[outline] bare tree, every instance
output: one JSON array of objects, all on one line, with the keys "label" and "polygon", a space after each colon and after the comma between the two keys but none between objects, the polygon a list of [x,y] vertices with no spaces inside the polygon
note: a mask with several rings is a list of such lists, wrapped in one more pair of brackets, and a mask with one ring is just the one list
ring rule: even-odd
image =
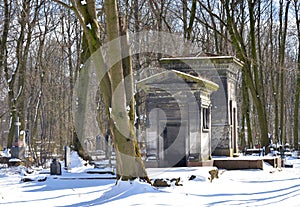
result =
[{"label": "bare tree", "polygon": [[300,5],[298,1],[294,1],[294,6],[295,14],[297,29],[298,49],[297,65],[298,73],[297,71],[296,81],[297,79],[296,86],[295,95],[294,114],[294,146],[297,150],[299,147],[299,106],[300,88],[300,43],[299,45],[300,39],[300,24],[299,11]]},{"label": "bare tree", "polygon": [[[8,139],[8,147],[11,147],[13,143],[13,139],[15,131],[14,126],[15,121],[17,116],[19,116],[22,128],[24,129],[25,125],[25,104],[26,96],[25,92],[26,84],[25,78],[26,74],[28,59],[29,52],[32,41],[33,30],[36,25],[38,14],[43,1],[38,1],[32,2],[24,0],[25,1],[20,2],[20,9],[18,9],[17,2],[12,2],[9,4],[12,11],[13,7],[19,15],[15,18],[19,25],[19,29],[17,39],[14,39],[16,37],[10,37],[14,40],[13,42],[14,46],[9,49],[15,54],[11,56],[16,58],[16,64],[10,64],[10,67],[5,67],[4,70],[7,83],[9,88],[8,99],[8,105],[10,106],[11,114],[11,122],[9,130]],[[11,14],[10,22],[15,17]],[[15,47],[15,50],[12,48]]]},{"label": "bare tree", "polygon": [[[110,75],[106,74],[106,77],[100,81],[100,86],[106,106],[110,118],[112,136],[117,156],[117,167],[118,179],[127,180],[131,180],[136,178],[140,178],[144,179],[148,182],[150,182],[143,164],[140,154],[131,119],[126,110],[126,91],[124,83],[124,70],[122,63],[121,43],[118,39],[120,37],[119,20],[116,0],[113,1],[105,1],[104,5],[104,9],[106,16],[107,35],[109,43],[117,39],[114,44],[108,44],[108,60],[112,65],[109,67]],[[104,59],[101,52],[99,54],[99,49],[101,45],[100,36],[100,31],[97,19],[95,1],[88,1],[85,5],[81,4],[81,1],[76,1],[71,1],[72,6],[67,5],[59,1],[55,1],[74,11],[82,26],[87,47],[82,49],[88,50],[88,55],[86,57],[92,58],[94,63],[98,69],[105,73],[106,67],[104,63]],[[83,101],[78,103],[84,107],[80,110],[85,110],[84,97],[81,97]],[[94,59],[92,54],[98,52],[97,58]],[[86,86],[82,86],[81,89],[85,90]],[[86,81],[82,83],[86,84]],[[111,106],[111,112],[109,109]],[[130,92],[128,95],[131,96]]]}]

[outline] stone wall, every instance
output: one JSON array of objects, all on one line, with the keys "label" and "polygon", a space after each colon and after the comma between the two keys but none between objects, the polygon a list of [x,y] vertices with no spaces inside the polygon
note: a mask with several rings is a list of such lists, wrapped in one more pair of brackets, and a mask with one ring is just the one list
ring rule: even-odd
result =
[{"label": "stone wall", "polygon": [[166,58],[161,60],[162,66],[168,70],[176,70],[202,77],[214,82],[219,85],[219,89],[211,95],[211,121],[212,127],[211,136],[212,140],[211,147],[214,151],[213,155],[231,156],[237,152],[238,135],[237,130],[238,126],[237,121],[237,75],[243,64],[233,57],[227,56],[221,57],[217,56],[215,57],[190,57]]}]

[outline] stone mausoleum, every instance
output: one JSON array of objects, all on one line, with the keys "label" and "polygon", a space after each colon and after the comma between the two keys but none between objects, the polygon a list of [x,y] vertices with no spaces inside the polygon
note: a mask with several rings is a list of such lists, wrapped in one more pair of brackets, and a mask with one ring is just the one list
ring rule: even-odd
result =
[{"label": "stone mausoleum", "polygon": [[238,132],[237,109],[237,82],[242,63],[235,58],[230,56],[213,56],[211,57],[188,57],[166,58],[161,59],[161,64],[165,71],[142,80],[137,83],[141,105],[139,107],[143,106],[146,116],[144,124],[145,129],[145,134],[141,135],[139,138],[145,152],[146,165],[154,167],[203,165],[210,160],[210,155],[218,155],[233,156],[233,154],[238,152]]}]

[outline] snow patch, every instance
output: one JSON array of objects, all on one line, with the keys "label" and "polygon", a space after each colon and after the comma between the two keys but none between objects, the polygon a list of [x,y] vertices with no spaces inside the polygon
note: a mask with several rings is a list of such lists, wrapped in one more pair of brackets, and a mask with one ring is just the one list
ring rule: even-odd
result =
[{"label": "snow patch", "polygon": [[90,23],[86,25],[87,28],[91,30],[92,28]]},{"label": "snow patch", "polygon": [[9,159],[10,164],[11,163],[16,162],[21,162],[21,160],[17,158],[13,158]]},{"label": "snow patch", "polygon": [[[184,186],[172,186],[168,188],[155,188],[146,183],[137,180],[131,181],[118,181],[118,183],[113,179],[105,179],[109,176],[96,173],[94,168],[94,174],[88,174],[87,172],[77,173],[63,171],[63,175],[59,176],[51,176],[47,174],[43,175],[39,172],[31,171],[21,166],[0,169],[0,206],[60,206],[99,206],[103,207],[122,206],[179,206],[237,206],[241,207],[252,206],[299,206],[300,186],[300,159],[296,159],[288,158],[287,160],[293,164],[294,168],[287,168],[275,169],[266,163],[263,170],[221,170],[220,175],[220,179],[213,180],[212,183],[208,181],[208,173],[211,167],[160,168],[147,168],[149,178],[181,178]],[[90,166],[84,166],[84,162],[75,151],[71,157],[74,167],[77,162],[78,169],[86,169]],[[23,178],[23,182],[19,181]]]},{"label": "snow patch", "polygon": [[71,170],[70,172],[74,173],[78,173],[85,172],[85,171],[90,169],[94,167],[90,165],[79,156],[77,151],[72,151],[70,155],[70,159],[71,165],[70,163]]},{"label": "snow patch", "polygon": [[116,185],[113,186],[107,191],[102,195],[101,200],[110,201],[111,201],[128,197],[132,195],[147,193],[154,193],[159,192],[158,190],[153,187],[149,184],[138,180],[137,178],[136,180],[130,181],[121,181],[119,180]]},{"label": "snow patch", "polygon": [[80,157],[78,154],[78,152],[74,151],[72,151],[70,156],[71,162],[71,168],[76,168],[85,166],[84,165],[85,161],[81,158]]},{"label": "snow patch", "polygon": [[1,152],[0,156],[5,157],[11,157],[10,149],[7,149],[7,148],[2,152]]}]

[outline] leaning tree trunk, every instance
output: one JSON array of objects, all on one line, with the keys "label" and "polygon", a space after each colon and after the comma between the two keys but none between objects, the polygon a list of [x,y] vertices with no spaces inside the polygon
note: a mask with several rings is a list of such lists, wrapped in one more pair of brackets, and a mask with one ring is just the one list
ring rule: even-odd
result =
[{"label": "leaning tree trunk", "polygon": [[[112,92],[111,105],[112,103],[112,111],[111,115],[112,121],[112,135],[115,146],[117,159],[118,162],[117,169],[118,178],[124,180],[131,180],[137,178],[141,178],[149,181],[148,177],[141,158],[133,126],[132,117],[128,115],[126,103],[126,91],[129,91],[128,95],[133,98],[132,81],[132,72],[127,73],[132,70],[130,64],[125,66],[130,68],[124,73],[130,77],[125,80],[130,84],[126,84],[131,88],[125,88],[125,82],[122,64],[122,50],[121,43],[118,39],[120,36],[119,31],[119,23],[117,6],[117,2],[114,0],[106,0],[104,5],[107,22],[108,51],[108,57],[110,64],[110,72]],[[128,60],[128,57],[123,60]],[[131,110],[132,114],[133,110]]]},{"label": "leaning tree trunk", "polygon": [[[99,83],[105,104],[106,110],[110,119],[111,134],[115,149],[117,158],[117,168],[118,178],[124,180],[131,180],[137,178],[145,179],[146,181],[150,183],[149,179],[141,158],[133,126],[126,108],[126,91],[124,81],[124,76],[122,64],[121,45],[120,41],[115,39],[120,38],[119,31],[119,24],[117,6],[116,0],[106,0],[104,4],[104,8],[106,16],[107,33],[108,41],[108,59],[111,67],[109,67],[109,76],[107,70],[101,50],[100,31],[99,25],[97,21],[96,2],[92,0],[83,5],[80,0],[71,0],[72,6],[58,0],[52,0],[74,11],[83,29],[83,31],[88,48],[87,49],[95,67],[97,76],[102,78]],[[132,82],[132,77],[128,79]]]}]

